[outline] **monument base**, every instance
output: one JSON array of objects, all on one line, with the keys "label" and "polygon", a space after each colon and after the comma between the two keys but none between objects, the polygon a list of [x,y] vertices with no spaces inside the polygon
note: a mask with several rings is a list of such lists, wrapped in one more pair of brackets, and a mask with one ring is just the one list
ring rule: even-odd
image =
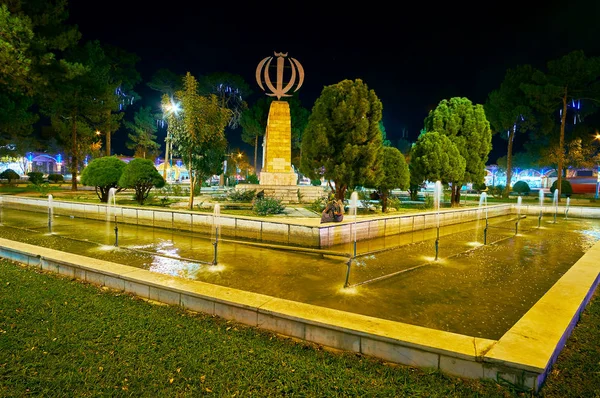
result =
[{"label": "monument base", "polygon": [[293,172],[261,172],[260,174],[259,181],[260,185],[272,185],[293,186],[297,185],[297,174]]},{"label": "monument base", "polygon": [[275,198],[281,200],[283,204],[304,203],[312,203],[316,200],[322,198],[326,195],[324,186],[297,185],[295,186],[267,185],[245,184],[237,184],[235,188],[236,191],[240,191],[253,190],[257,192],[264,191],[265,197]]}]

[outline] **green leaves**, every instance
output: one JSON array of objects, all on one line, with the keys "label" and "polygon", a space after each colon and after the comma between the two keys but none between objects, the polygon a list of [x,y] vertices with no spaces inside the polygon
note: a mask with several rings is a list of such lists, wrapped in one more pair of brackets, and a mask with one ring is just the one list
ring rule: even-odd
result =
[{"label": "green leaves", "polygon": [[463,180],[466,166],[466,161],[461,155],[456,145],[446,135],[433,131],[429,131],[420,135],[411,152],[410,174],[413,182],[434,181],[438,180],[445,184],[451,182]]},{"label": "green leaves", "polygon": [[134,188],[136,199],[141,206],[147,197],[150,190],[154,187],[160,188],[164,186],[165,182],[163,178],[159,173],[150,159],[135,158],[126,165],[119,180],[118,185],[124,188]]}]

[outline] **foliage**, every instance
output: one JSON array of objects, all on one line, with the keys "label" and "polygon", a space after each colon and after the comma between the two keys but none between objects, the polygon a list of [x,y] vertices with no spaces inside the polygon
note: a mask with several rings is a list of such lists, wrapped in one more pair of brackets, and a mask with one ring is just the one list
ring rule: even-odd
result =
[{"label": "foliage", "polygon": [[504,185],[495,185],[497,186],[489,187],[487,192],[495,198],[499,198],[502,197],[503,193],[504,193],[505,187]]},{"label": "foliage", "polygon": [[391,196],[387,198],[387,204],[388,208],[386,208],[386,211],[393,209],[397,210],[401,208],[402,204],[401,200],[397,197],[395,196]]},{"label": "foliage", "polygon": [[484,182],[480,183],[474,183],[472,186],[473,189],[477,191],[477,193],[480,193],[487,190],[488,188]]},{"label": "foliage", "polygon": [[256,196],[256,189],[240,190],[233,189],[228,192],[227,196],[227,200],[234,202],[252,202]]},{"label": "foliage", "polygon": [[65,181],[64,180],[64,176],[60,174],[49,174],[48,176],[48,180],[53,183],[57,183]]},{"label": "foliage", "polygon": [[[565,197],[569,197],[572,195],[573,191],[571,183],[567,180],[563,179],[561,183],[562,184],[561,191],[560,189],[561,194],[567,196]],[[555,180],[552,185],[550,189],[551,193],[553,194],[556,189],[558,184],[557,183],[558,180]]]},{"label": "foliage", "polygon": [[134,157],[150,158],[153,159],[159,152],[160,146],[156,141],[156,134],[157,128],[155,120],[150,108],[151,107],[142,107],[134,114],[134,123],[127,121],[125,123],[126,128],[132,132],[128,136],[129,140],[126,144],[127,148],[134,150]]},{"label": "foliage", "polygon": [[382,170],[383,176],[377,188],[382,206],[382,211],[386,213],[387,207],[387,203],[391,189],[406,189],[409,187],[410,179],[408,166],[402,153],[395,147],[387,146],[383,148],[383,163]]},{"label": "foliage", "polygon": [[33,172],[28,172],[27,175],[29,178],[29,182],[33,184],[40,184],[44,182],[44,180],[43,173],[39,172],[36,172],[32,171]]},{"label": "foliage", "polygon": [[241,115],[239,123],[242,128],[242,133],[241,137],[244,142],[253,146],[254,150],[254,167],[257,171],[258,154],[257,153],[259,146],[258,142],[259,138],[265,134],[268,114],[270,101],[265,97],[261,97],[256,103],[244,111]]},{"label": "foliage", "polygon": [[372,186],[377,186],[381,178],[382,152],[382,138],[379,126],[382,115],[382,104],[373,90],[369,90],[362,80],[358,79],[354,81],[348,80],[325,87],[315,103],[303,136],[302,145],[301,172],[313,180],[322,177],[335,183],[335,187],[331,187],[338,199],[343,200],[347,189],[362,186],[367,182]]},{"label": "foliage", "polygon": [[311,181],[310,181],[312,186],[321,186],[322,182],[320,179],[311,179]]},{"label": "foliage", "polygon": [[381,132],[382,138],[382,144],[384,147],[389,146],[391,146],[391,141],[387,139],[387,135],[385,127],[382,121],[379,122],[379,127]]},{"label": "foliage", "polygon": [[18,173],[11,169],[7,169],[0,173],[0,179],[4,179],[8,180],[9,185],[12,181],[13,180],[17,180],[21,177],[20,176]]},{"label": "foliage", "polygon": [[327,199],[326,196],[322,196],[317,198],[312,202],[305,206],[310,210],[318,214],[319,214],[324,210],[327,203]]},{"label": "foliage", "polygon": [[208,97],[212,95],[216,95],[220,107],[229,110],[230,117],[227,126],[234,130],[238,127],[242,113],[248,108],[245,98],[251,94],[251,89],[242,76],[225,72],[217,72],[206,76],[202,76],[199,80],[199,94]]},{"label": "foliage", "polygon": [[[560,122],[558,145],[556,152],[558,156],[557,172],[560,192],[562,185],[564,162],[564,146],[567,117],[571,120],[582,119],[586,113],[590,113],[597,108],[597,103],[600,99],[600,57],[587,57],[582,50],[576,50],[558,59],[549,61],[545,72],[538,70],[534,72],[532,84],[523,84],[522,88],[531,100],[533,106],[541,112],[551,116],[559,112]],[[583,97],[583,108],[573,106],[576,100],[578,104]]]},{"label": "foliage", "polygon": [[517,181],[512,188],[512,190],[518,194],[519,196],[524,195],[528,195],[528,194],[531,190],[527,182],[523,181]]},{"label": "foliage", "polygon": [[[231,111],[221,106],[218,97],[213,94],[205,97],[198,94],[198,84],[195,78],[188,72],[184,79],[183,89],[176,93],[176,98],[180,100],[183,108],[182,113],[182,129],[175,130],[172,137],[175,151],[180,155],[190,171],[190,190],[189,209],[193,209],[194,186],[197,181],[204,181],[209,175],[220,174],[227,141],[223,132],[231,117]],[[163,107],[170,98],[163,96]]]},{"label": "foliage", "polygon": [[119,193],[123,188],[118,184],[126,164],[126,163],[114,156],[106,156],[92,160],[83,170],[81,176],[81,183],[86,186],[94,186],[96,194],[102,203],[107,203],[109,191],[112,188],[116,188]]},{"label": "foliage", "polygon": [[[528,99],[522,88],[523,84],[532,83],[533,69],[530,65],[524,65],[507,71],[503,82],[501,83],[500,88],[492,92],[488,97],[485,107],[486,115],[494,132],[499,134],[508,141],[508,148],[506,158],[507,167],[506,168],[507,181],[511,181],[513,167],[513,157],[512,152],[515,135],[518,132],[524,133],[533,127],[536,123],[533,112]],[[506,190],[504,194],[507,198],[510,190],[510,184],[507,184]]]},{"label": "foliage", "polygon": [[447,136],[456,146],[461,156],[465,161],[465,170],[463,175],[458,179],[447,181],[452,183],[452,191],[451,202],[453,206],[460,202],[460,189],[465,182],[483,182],[485,175],[485,166],[492,147],[491,143],[492,137],[490,125],[486,118],[483,106],[479,104],[474,105],[469,99],[462,97],[454,97],[449,100],[442,100],[435,109],[429,113],[425,120],[425,128],[427,132],[434,131]]},{"label": "foliage", "polygon": [[263,198],[255,200],[253,203],[253,210],[257,215],[264,216],[271,214],[281,214],[285,210],[285,206],[281,202],[281,200],[267,197],[263,197]]},{"label": "foliage", "polygon": [[135,191],[135,200],[141,205],[143,205],[145,199],[147,199],[150,191],[153,187],[161,188],[165,185],[165,181],[156,169],[152,161],[148,159],[136,158],[127,163],[119,180],[118,185],[124,188],[133,188]]},{"label": "foliage", "polygon": [[250,184],[259,184],[259,180],[257,175],[255,174],[249,174],[247,179],[246,182]]},{"label": "foliage", "polygon": [[155,72],[150,81],[146,83],[148,87],[165,95],[165,94],[169,97],[173,97],[176,92],[182,89],[182,76],[178,75],[175,73],[165,68],[161,68]]},{"label": "foliage", "polygon": [[50,186],[48,182],[42,182],[40,183],[34,183],[33,186],[34,190],[39,193],[41,197],[47,197],[50,190]]},{"label": "foliage", "polygon": [[411,185],[415,186],[419,186],[425,181],[433,182],[438,180],[445,184],[454,181],[459,181],[463,179],[465,168],[465,159],[461,156],[459,151],[455,144],[446,136],[437,132],[432,131],[421,134],[411,150],[411,158],[410,169]]}]

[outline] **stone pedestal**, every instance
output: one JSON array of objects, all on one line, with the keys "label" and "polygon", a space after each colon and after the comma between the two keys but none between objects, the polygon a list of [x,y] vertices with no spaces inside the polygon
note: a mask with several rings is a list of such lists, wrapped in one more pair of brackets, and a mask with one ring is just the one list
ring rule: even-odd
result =
[{"label": "stone pedestal", "polygon": [[265,137],[265,146],[263,154],[263,168],[259,176],[260,185],[297,185],[297,175],[293,171],[291,165],[291,120],[289,104],[285,101],[273,101],[270,106]]}]

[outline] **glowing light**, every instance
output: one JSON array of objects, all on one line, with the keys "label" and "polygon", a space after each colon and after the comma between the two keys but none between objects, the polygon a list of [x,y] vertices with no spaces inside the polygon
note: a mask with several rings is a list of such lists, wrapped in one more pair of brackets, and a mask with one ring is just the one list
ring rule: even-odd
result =
[{"label": "glowing light", "polygon": [[58,163],[62,163],[62,155],[60,154],[59,153],[56,157],[56,162]]},{"label": "glowing light", "polygon": [[101,136],[101,132],[98,130],[97,129],[95,133],[97,133],[95,134],[99,136],[100,134]]},{"label": "glowing light", "polygon": [[468,242],[467,245],[473,247],[478,247],[483,245],[482,243],[475,241],[471,242]]},{"label": "glowing light", "polygon": [[340,293],[348,295],[357,295],[358,293],[358,289],[355,287],[351,287],[343,288],[343,287],[338,290],[339,294]]}]

